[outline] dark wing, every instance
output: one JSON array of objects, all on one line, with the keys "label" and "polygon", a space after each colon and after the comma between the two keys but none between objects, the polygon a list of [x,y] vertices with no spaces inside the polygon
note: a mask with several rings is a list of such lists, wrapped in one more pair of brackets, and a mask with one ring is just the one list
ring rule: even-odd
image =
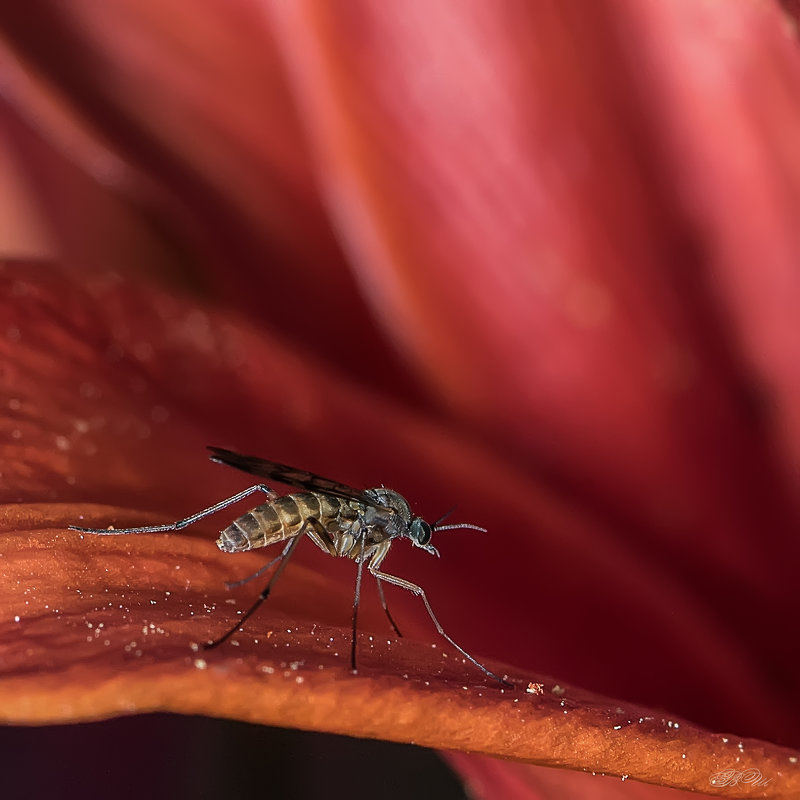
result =
[{"label": "dark wing", "polygon": [[310,491],[315,491],[346,499],[352,499],[377,508],[391,510],[379,503],[366,492],[320,476],[310,472],[257,457],[244,455],[225,449],[212,446],[207,447],[211,454],[210,459],[215,462],[233,467],[256,476],[265,478]]}]

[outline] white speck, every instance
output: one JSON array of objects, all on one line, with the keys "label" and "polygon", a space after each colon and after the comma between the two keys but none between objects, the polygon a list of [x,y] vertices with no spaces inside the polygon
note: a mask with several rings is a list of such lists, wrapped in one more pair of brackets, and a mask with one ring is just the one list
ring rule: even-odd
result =
[{"label": "white speck", "polygon": [[622,726],[620,725],[618,725],[613,727],[614,730],[620,730]]},{"label": "white speck", "polygon": [[788,758],[789,762],[793,764],[797,764],[798,763],[798,759],[796,756],[792,756]]},{"label": "white speck", "polygon": [[304,682],[304,678],[301,676],[297,676],[296,679],[295,678],[297,684],[301,684]]},{"label": "white speck", "polygon": [[722,737],[722,742],[724,743],[728,743],[729,739],[726,737]]},{"label": "white speck", "polygon": [[267,674],[273,674],[274,672],[275,671],[273,667],[266,665],[261,666],[261,671]]},{"label": "white speck", "polygon": [[199,670],[205,670],[207,667],[207,662],[203,658],[194,659],[194,666]]},{"label": "white speck", "polygon": [[564,694],[565,694],[565,689],[560,686],[561,685],[556,684],[552,687],[551,691],[552,693],[560,696]]},{"label": "white speck", "polygon": [[21,616],[17,615],[14,617],[14,621],[17,623],[21,622],[20,621],[20,617]]},{"label": "white speck", "polygon": [[629,775],[628,774],[624,774],[622,775],[621,776],[621,780],[624,781],[628,779]]}]

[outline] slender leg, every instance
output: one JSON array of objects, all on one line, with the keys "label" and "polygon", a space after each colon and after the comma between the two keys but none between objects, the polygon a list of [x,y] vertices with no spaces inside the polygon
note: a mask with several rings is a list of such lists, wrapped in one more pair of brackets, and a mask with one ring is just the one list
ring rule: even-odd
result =
[{"label": "slender leg", "polygon": [[471,662],[487,675],[506,687],[513,688],[513,684],[498,676],[483,665],[455,642],[451,637],[447,635],[435,616],[423,589],[407,580],[393,576],[375,569],[370,565],[370,572],[375,578],[405,589],[422,598],[428,613],[440,635]]},{"label": "slender leg", "polygon": [[226,589],[234,589],[246,584],[258,577],[268,570],[277,563],[285,556],[282,553],[264,566],[260,568],[254,573],[238,581],[226,582],[225,585]]},{"label": "slender leg", "polygon": [[101,535],[116,535],[173,531],[182,529],[229,506],[234,504],[256,492],[263,492],[270,502],[279,496],[262,483],[251,487],[216,504],[179,521],[167,524],[119,529],[101,529],[81,527],[70,525],[68,529],[76,531]]},{"label": "slender leg", "polygon": [[391,625],[398,637],[402,638],[403,636],[391,614],[390,614],[387,602],[385,598],[383,587],[380,579],[375,575],[381,604]]},{"label": "slender leg", "polygon": [[280,565],[270,578],[267,584],[257,599],[237,623],[219,638],[209,643],[204,644],[204,649],[211,649],[215,648],[224,642],[248,620],[268,597],[274,584],[285,568],[291,556],[301,539],[310,520],[306,520],[303,526],[295,537],[290,540],[277,560],[281,561]]},{"label": "slender leg", "polygon": [[357,634],[357,616],[360,599],[361,588],[364,558],[366,531],[362,528],[361,539],[361,552],[357,559],[357,574],[354,601],[352,623],[351,658],[351,667],[353,672],[357,673],[356,656]]}]

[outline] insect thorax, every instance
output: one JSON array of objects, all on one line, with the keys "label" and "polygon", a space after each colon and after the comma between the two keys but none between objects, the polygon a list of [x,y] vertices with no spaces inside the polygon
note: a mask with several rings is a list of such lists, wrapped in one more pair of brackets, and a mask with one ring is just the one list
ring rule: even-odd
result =
[{"label": "insect thorax", "polygon": [[412,518],[410,506],[404,497],[397,492],[383,487],[367,489],[366,494],[373,498],[386,509],[367,506],[364,519],[366,525],[383,529],[386,534],[386,538],[407,535]]}]

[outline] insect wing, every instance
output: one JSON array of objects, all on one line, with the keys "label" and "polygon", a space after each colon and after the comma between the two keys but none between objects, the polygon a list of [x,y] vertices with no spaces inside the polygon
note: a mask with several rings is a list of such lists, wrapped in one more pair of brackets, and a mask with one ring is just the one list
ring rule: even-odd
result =
[{"label": "insect wing", "polygon": [[319,492],[346,499],[351,499],[381,509],[392,510],[379,503],[365,492],[339,482],[331,480],[307,471],[257,457],[244,455],[226,449],[211,446],[207,447],[211,454],[210,459],[215,462],[230,466],[253,475],[311,491]]}]

